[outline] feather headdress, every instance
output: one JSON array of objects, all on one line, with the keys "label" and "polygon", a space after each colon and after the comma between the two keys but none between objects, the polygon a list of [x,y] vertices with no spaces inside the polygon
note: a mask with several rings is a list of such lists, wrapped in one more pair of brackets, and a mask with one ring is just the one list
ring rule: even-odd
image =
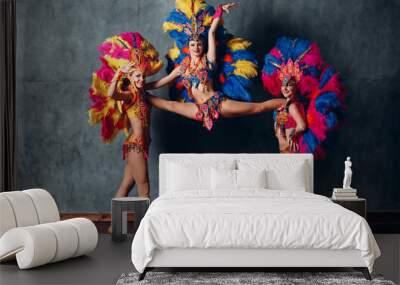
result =
[{"label": "feather headdress", "polygon": [[101,123],[101,137],[105,143],[109,143],[116,137],[120,130],[124,131],[126,135],[129,133],[130,124],[128,119],[123,110],[123,102],[115,100],[108,96],[108,89],[116,71],[121,67],[131,62],[134,64],[133,69],[139,69],[147,76],[153,75],[161,69],[163,64],[159,57],[157,50],[145,39],[138,32],[125,32],[106,39],[98,48],[100,55],[99,59],[102,63],[101,67],[92,74],[92,84],[89,90],[89,96],[93,103],[89,110],[89,123],[94,124]]}]

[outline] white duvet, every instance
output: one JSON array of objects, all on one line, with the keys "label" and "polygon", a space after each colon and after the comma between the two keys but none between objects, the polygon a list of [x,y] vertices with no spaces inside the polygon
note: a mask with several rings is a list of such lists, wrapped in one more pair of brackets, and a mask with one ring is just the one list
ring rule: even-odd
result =
[{"label": "white duvet", "polygon": [[241,190],[237,191],[219,191],[215,193],[192,191],[184,191],[167,193],[156,199],[150,206],[137,231],[132,244],[132,261],[136,269],[141,273],[151,260],[155,249],[176,248],[250,248],[331,249],[359,249],[367,267],[372,272],[374,260],[381,254],[367,222],[360,216],[332,202],[326,197],[305,192],[268,190],[262,189]]}]

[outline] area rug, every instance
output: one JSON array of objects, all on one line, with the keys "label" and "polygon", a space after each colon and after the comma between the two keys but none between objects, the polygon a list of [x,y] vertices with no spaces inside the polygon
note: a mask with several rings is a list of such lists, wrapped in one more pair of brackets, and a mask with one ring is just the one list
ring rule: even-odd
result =
[{"label": "area rug", "polygon": [[230,285],[262,284],[275,285],[321,284],[328,285],[365,284],[372,285],[396,285],[391,281],[386,280],[380,275],[372,275],[373,281],[366,280],[362,274],[358,272],[268,272],[148,272],[144,280],[138,281],[139,273],[132,273],[122,274],[115,285],[153,284],[162,285],[166,284],[175,285],[197,284]]}]

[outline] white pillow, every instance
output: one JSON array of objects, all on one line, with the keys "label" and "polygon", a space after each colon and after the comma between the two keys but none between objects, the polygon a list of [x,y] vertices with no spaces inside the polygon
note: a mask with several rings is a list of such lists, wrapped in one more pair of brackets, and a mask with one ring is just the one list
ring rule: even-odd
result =
[{"label": "white pillow", "polygon": [[266,169],[266,174],[267,188],[275,190],[301,191],[305,191],[309,188],[308,185],[309,185],[307,173],[307,165],[305,161],[285,160],[273,159],[238,159],[238,170],[261,170]]},{"label": "white pillow", "polygon": [[166,185],[167,191],[201,190],[211,190],[211,168],[222,169],[234,169],[236,165],[236,160],[197,160],[195,161],[187,159],[177,159],[166,162],[167,172]]},{"label": "white pillow", "polygon": [[211,171],[211,188],[214,190],[222,189],[231,190],[235,190],[236,188],[236,170],[226,169],[220,169],[212,168]]},{"label": "white pillow", "polygon": [[236,174],[237,188],[267,188],[267,171],[264,169],[260,170],[236,170]]},{"label": "white pillow", "polygon": [[180,191],[198,189],[209,189],[211,186],[210,173],[211,167],[201,166],[187,166],[180,164],[173,163],[169,163],[168,168],[168,174],[167,184],[168,182],[167,188],[172,191]]},{"label": "white pillow", "polygon": [[268,188],[272,189],[281,190],[297,191],[301,191],[305,192],[307,188],[307,184],[304,169],[304,163],[300,163],[293,166],[293,168],[289,168],[280,170],[280,169],[269,170],[267,173]]},{"label": "white pillow", "polygon": [[212,168],[211,173],[211,188],[214,190],[224,189],[225,190],[235,190],[243,188],[267,188],[266,173],[265,169],[261,170],[240,170],[218,169]]}]

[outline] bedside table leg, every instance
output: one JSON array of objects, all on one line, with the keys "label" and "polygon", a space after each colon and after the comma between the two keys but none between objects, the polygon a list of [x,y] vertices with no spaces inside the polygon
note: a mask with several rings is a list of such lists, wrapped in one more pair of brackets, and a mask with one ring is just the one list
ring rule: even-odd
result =
[{"label": "bedside table leg", "polygon": [[121,241],[123,240],[122,223],[122,218],[123,220],[122,213],[122,203],[121,203],[117,201],[112,201],[112,213],[111,217],[112,233],[112,241]]},{"label": "bedside table leg", "polygon": [[370,280],[372,280],[371,276],[367,267],[357,267],[353,269],[356,269],[354,270],[360,271],[362,272],[365,278],[365,279]]}]

